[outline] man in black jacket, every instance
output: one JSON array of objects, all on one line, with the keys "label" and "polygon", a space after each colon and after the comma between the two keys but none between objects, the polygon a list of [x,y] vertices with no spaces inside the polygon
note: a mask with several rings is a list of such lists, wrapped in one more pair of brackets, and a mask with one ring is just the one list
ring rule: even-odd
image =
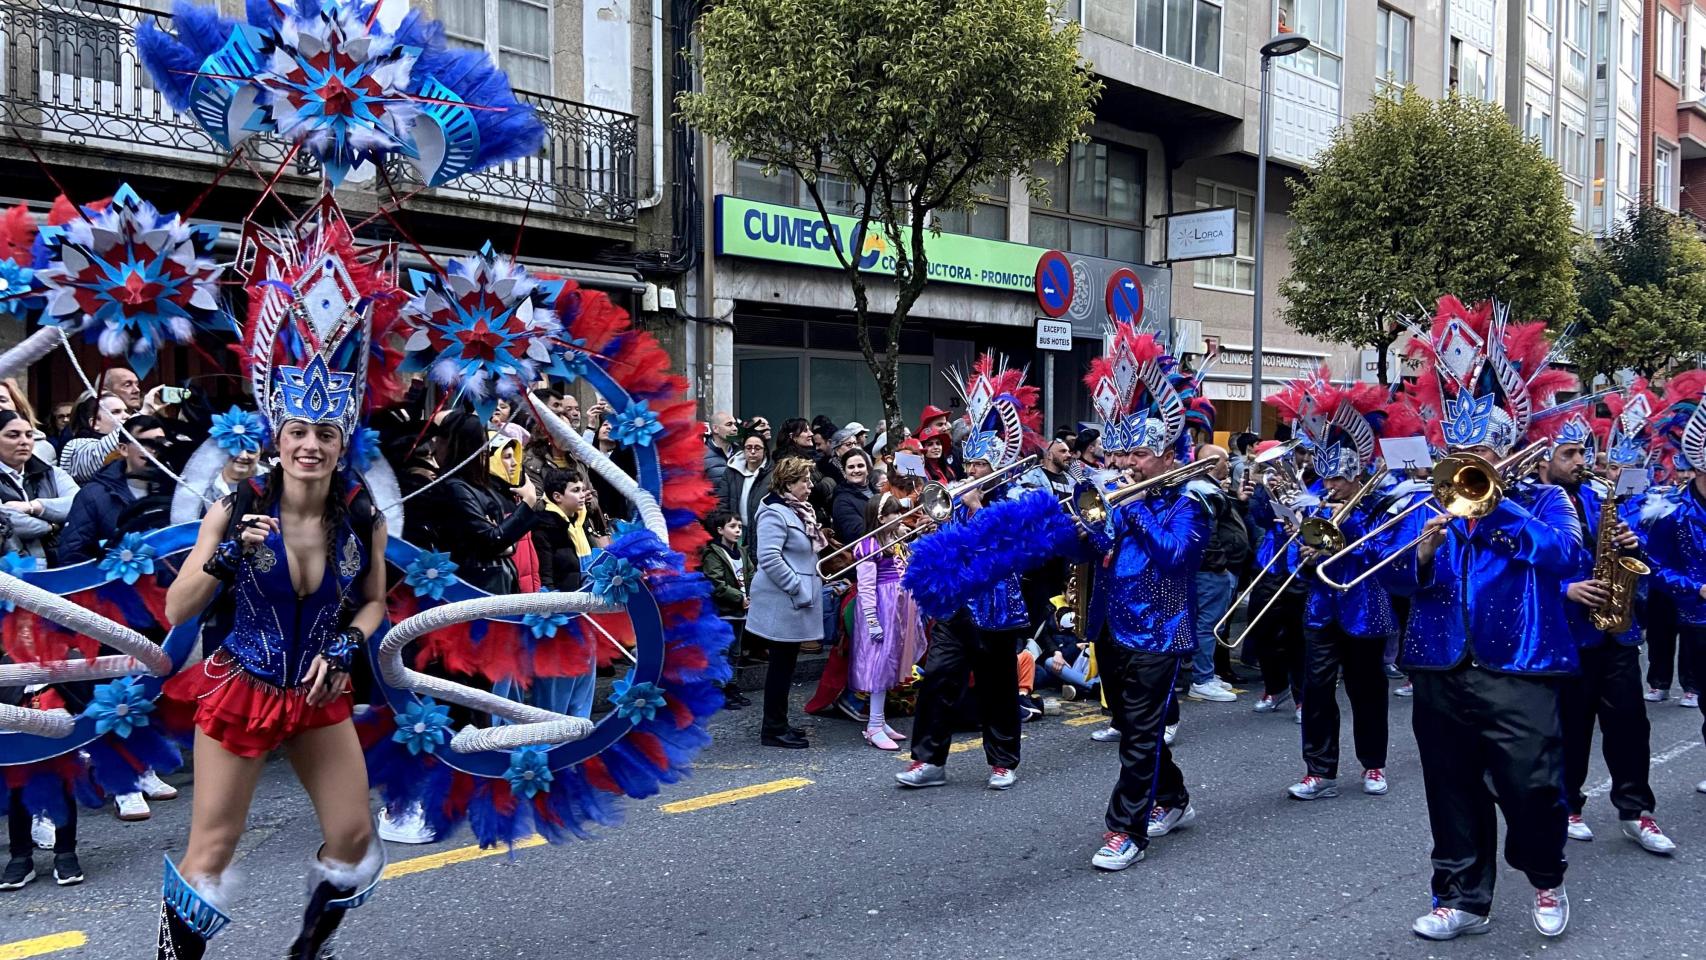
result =
[{"label": "man in black jacket", "polygon": [[[1237,698],[1226,683],[1217,678],[1215,669],[1216,639],[1213,629],[1228,609],[1237,589],[1237,572],[1248,560],[1251,548],[1244,517],[1251,488],[1247,480],[1238,489],[1217,500],[1212,535],[1203,553],[1202,566],[1195,577],[1198,604],[1196,629],[1198,646],[1193,662],[1192,682],[1189,695],[1192,699],[1219,702],[1234,702]],[[1226,449],[1213,445],[1204,445],[1196,452],[1197,459],[1216,461],[1209,475],[1224,486],[1229,476],[1229,459]]]}]

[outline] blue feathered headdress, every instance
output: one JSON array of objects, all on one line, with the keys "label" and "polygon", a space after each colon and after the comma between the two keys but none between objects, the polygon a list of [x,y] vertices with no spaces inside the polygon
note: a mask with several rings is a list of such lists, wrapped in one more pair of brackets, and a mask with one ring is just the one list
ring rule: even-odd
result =
[{"label": "blue feathered headdress", "polygon": [[219,144],[230,150],[255,132],[274,132],[317,157],[334,187],[363,161],[381,165],[393,155],[406,158],[430,187],[540,149],[545,130],[531,107],[518,101],[506,77],[484,52],[448,48],[441,24],[412,9],[392,33],[379,22],[378,5],[342,0],[297,0],[291,5],[249,0],[246,25],[225,20],[214,10],[180,0],[174,5],[175,37],[146,20],[138,29],[139,52],[158,89],[177,110],[188,111]]}]

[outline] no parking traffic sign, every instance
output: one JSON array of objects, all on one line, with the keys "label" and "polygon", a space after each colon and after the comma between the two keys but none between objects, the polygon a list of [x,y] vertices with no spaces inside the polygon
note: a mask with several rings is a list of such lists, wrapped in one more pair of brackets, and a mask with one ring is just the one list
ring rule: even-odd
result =
[{"label": "no parking traffic sign", "polygon": [[1108,315],[1118,322],[1135,325],[1140,322],[1143,312],[1143,288],[1136,274],[1130,269],[1121,268],[1114,271],[1109,278],[1106,295]]},{"label": "no parking traffic sign", "polygon": [[1042,311],[1048,318],[1058,318],[1065,314],[1072,303],[1075,291],[1072,268],[1065,255],[1059,251],[1049,250],[1040,257],[1036,270],[1035,283],[1039,304]]}]

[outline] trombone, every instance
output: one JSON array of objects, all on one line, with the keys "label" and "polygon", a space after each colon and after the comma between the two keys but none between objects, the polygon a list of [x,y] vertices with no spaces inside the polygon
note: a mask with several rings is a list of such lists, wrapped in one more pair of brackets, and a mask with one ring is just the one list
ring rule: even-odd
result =
[{"label": "trombone", "polygon": [[1075,520],[1088,527],[1099,527],[1105,524],[1115,508],[1124,502],[1152,490],[1178,485],[1191,481],[1213,470],[1219,459],[1198,460],[1172,469],[1153,478],[1126,483],[1106,493],[1096,484],[1086,485],[1071,498],[1067,505],[1067,510]]},{"label": "trombone", "polygon": [[1550,440],[1541,439],[1494,463],[1469,451],[1448,455],[1436,463],[1431,476],[1431,496],[1419,499],[1319,565],[1316,572],[1324,584],[1339,590],[1349,590],[1409,551],[1419,546],[1427,534],[1421,533],[1348,582],[1340,583],[1327,575],[1327,567],[1338,558],[1396,526],[1412,513],[1425,506],[1441,515],[1461,519],[1478,519],[1491,513],[1508,493],[1511,486],[1524,477],[1540,462],[1550,445]]},{"label": "trombone", "polygon": [[1277,551],[1214,627],[1214,634],[1219,642],[1230,649],[1238,647],[1257,623],[1292,584],[1304,567],[1302,563],[1296,566],[1259,611],[1250,617],[1241,633],[1229,643],[1220,636],[1235,613],[1278,559],[1287,555],[1293,542],[1301,539],[1304,546],[1323,553],[1337,554],[1349,544],[1341,526],[1365,497],[1381,486],[1390,472],[1383,468],[1368,478],[1348,500],[1334,510],[1331,517],[1305,517],[1300,521],[1298,529]]},{"label": "trombone", "polygon": [[[1273,465],[1274,474],[1263,477],[1263,482],[1273,496],[1293,508],[1311,497],[1288,459],[1303,443],[1295,438],[1250,459],[1251,465],[1258,467]],[[1243,606],[1257,585],[1287,553],[1299,534],[1295,531],[1258,572],[1249,584],[1229,606],[1227,612],[1215,626],[1212,632],[1223,645],[1235,647],[1237,643],[1228,644],[1221,638],[1222,632],[1238,608]]]},{"label": "trombone", "polygon": [[[915,516],[920,514],[933,525],[939,525],[951,517],[955,502],[971,491],[994,485],[1010,475],[1022,474],[1038,461],[1038,455],[1033,454],[981,478],[970,478],[949,486],[936,482],[928,483],[920,494],[918,505],[866,534],[820,558],[817,565],[817,573],[825,582],[837,580],[850,575],[858,564],[854,563],[838,566],[832,562],[853,550],[860,541],[871,537],[882,545],[882,536],[894,528],[916,524]],[[900,535],[893,543],[898,544],[910,542],[928,529],[925,524],[918,524]]]}]

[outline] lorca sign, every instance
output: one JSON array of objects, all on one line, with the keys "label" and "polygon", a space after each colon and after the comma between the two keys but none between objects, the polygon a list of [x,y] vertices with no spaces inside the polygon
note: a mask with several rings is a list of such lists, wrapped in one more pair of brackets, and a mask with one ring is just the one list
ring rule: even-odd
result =
[{"label": "lorca sign", "polygon": [[[827,226],[815,211],[762,203],[725,195],[716,197],[716,249],[718,254],[836,269],[842,266],[835,250],[848,248],[849,237],[858,250],[860,268],[876,274],[894,275],[894,257],[889,240],[875,225],[860,238],[855,218],[834,216]],[[1033,291],[1036,267],[1043,248],[946,233],[926,238],[929,280],[1029,293]],[[903,242],[910,243],[910,231],[902,231]]]}]

